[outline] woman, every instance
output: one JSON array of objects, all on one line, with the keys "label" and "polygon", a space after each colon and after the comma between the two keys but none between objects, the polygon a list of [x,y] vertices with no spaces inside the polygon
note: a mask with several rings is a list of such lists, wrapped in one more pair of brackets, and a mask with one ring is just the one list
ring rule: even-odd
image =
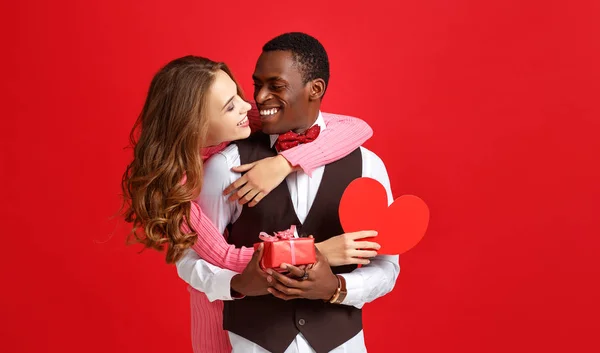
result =
[{"label": "woman", "polygon": [[[241,272],[252,256],[253,249],[247,248],[238,249],[229,244],[202,212],[195,200],[198,196],[202,186],[203,160],[222,149],[231,141],[246,138],[261,125],[259,115],[244,99],[240,88],[227,66],[201,57],[189,56],[172,61],[160,70],[153,79],[142,111],[132,130],[131,139],[135,156],[123,175],[122,185],[125,201],[125,219],[133,225],[132,236],[146,247],[161,250],[166,246],[166,263],[175,263],[189,247],[201,257],[219,267]],[[313,169],[345,156],[359,146],[373,134],[369,126],[358,119],[346,117],[334,117],[324,114],[327,129],[314,142],[292,148],[277,156],[239,167],[238,171],[248,171],[234,186],[242,185],[238,198],[243,196],[241,203],[249,202],[252,207],[286,178],[288,174],[301,167],[309,176]],[[222,329],[222,302],[209,302],[202,293],[192,290],[192,334],[194,350],[200,352],[225,352],[231,350],[227,336]],[[368,258],[376,255],[376,251],[363,249],[379,249],[378,243],[353,241],[374,234],[366,232],[335,237],[316,245],[332,265],[368,263]],[[322,146],[337,145],[339,149],[330,152]]]}]

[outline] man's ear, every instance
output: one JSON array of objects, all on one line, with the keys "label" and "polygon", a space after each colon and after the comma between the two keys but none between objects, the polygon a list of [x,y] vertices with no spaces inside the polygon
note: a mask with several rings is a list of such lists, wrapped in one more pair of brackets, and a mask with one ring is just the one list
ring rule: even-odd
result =
[{"label": "man's ear", "polygon": [[320,78],[318,78],[309,82],[310,88],[309,94],[309,98],[311,101],[314,100],[320,100],[324,94],[326,88],[326,84],[324,80]]}]

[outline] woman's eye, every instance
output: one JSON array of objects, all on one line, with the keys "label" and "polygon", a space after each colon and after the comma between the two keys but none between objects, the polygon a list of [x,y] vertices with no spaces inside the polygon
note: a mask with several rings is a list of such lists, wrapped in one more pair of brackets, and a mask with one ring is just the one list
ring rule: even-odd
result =
[{"label": "woman's eye", "polygon": [[235,106],[232,104],[230,104],[227,109],[227,112],[230,112],[234,110]]}]

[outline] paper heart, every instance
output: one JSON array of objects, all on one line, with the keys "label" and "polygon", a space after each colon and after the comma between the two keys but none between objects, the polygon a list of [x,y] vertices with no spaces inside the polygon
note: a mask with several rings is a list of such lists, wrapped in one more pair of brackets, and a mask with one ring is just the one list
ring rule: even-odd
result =
[{"label": "paper heart", "polygon": [[365,239],[375,241],[381,245],[380,254],[401,254],[409,250],[417,244],[424,236],[429,223],[429,210],[424,201],[414,195],[404,195],[398,198],[388,207],[386,191],[382,184],[373,179],[363,177],[355,180],[348,185],[341,199],[339,210],[340,221],[345,233],[367,230],[374,230],[378,232],[377,238]]}]

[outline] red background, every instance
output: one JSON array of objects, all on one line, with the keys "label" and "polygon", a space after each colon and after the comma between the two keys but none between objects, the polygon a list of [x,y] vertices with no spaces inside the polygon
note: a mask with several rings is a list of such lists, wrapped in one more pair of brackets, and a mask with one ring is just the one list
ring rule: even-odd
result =
[{"label": "red background", "polygon": [[262,44],[277,34],[292,30],[307,31],[322,40],[331,57],[332,77],[323,110],[362,117],[372,125],[376,135],[366,144],[387,163],[395,196],[410,192],[424,198],[431,210],[430,230],[421,243],[401,258],[402,271],[394,292],[365,308],[366,339],[371,352],[599,352],[597,339],[600,289],[598,284],[599,186],[600,1],[496,1],[440,0],[343,3],[324,2],[80,1],[4,1],[0,7],[2,126],[1,146],[2,224],[0,352],[190,352],[188,295],[173,266],[165,266],[162,253],[137,254],[138,248],[124,246],[125,224],[112,216],[119,210],[119,180],[131,153],[125,149],[128,133],[140,109],[152,75],[170,59],[192,53],[227,62],[250,94],[250,75]]}]

